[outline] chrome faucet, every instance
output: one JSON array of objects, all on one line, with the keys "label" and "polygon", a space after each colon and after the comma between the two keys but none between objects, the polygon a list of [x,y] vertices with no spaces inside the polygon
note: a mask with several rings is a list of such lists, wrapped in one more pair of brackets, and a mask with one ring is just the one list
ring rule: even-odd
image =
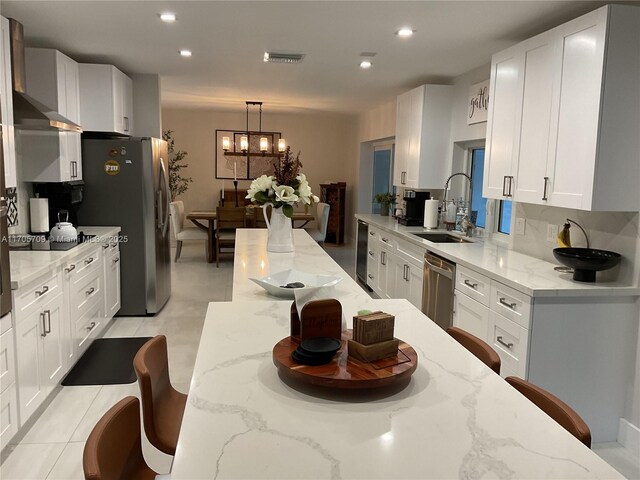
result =
[{"label": "chrome faucet", "polygon": [[[468,197],[469,207],[471,204],[471,193],[472,181],[471,177],[467,174],[462,172],[458,172],[453,174],[448,177],[445,183],[442,208],[442,212],[446,212],[446,207],[447,193],[451,179],[457,176],[464,176],[469,182]],[[469,229],[467,229],[467,233],[469,234]],[[470,214],[470,208],[469,211]]]}]

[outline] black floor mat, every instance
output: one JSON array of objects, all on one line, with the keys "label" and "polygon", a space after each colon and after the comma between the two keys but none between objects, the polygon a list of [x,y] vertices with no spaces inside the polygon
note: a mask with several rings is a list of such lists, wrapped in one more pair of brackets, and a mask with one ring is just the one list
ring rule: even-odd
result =
[{"label": "black floor mat", "polygon": [[133,360],[140,347],[153,337],[133,337],[131,338],[102,338],[94,341],[67,375],[62,382],[63,386],[103,385],[120,384],[129,384],[136,381],[136,376],[133,366]]}]

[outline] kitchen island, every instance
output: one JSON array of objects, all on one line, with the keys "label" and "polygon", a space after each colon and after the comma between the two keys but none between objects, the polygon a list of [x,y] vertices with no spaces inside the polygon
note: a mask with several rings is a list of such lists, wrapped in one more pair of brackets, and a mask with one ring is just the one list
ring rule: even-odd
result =
[{"label": "kitchen island", "polygon": [[[266,231],[238,230],[233,301],[209,304],[197,356],[171,475],[172,480],[224,478],[467,478],[471,477],[560,478],[621,478],[619,473],[533,405],[406,300],[373,300],[317,246],[306,241],[305,232],[296,233],[294,254],[266,254]],[[267,297],[258,286],[247,280],[249,275],[262,276],[291,267],[342,276],[341,290],[336,290],[350,328],[352,316],[361,308],[384,311],[396,316],[395,335],[415,347],[419,365],[406,389],[381,393],[338,393],[283,382],[272,360],[272,347],[289,333],[290,302]]]}]

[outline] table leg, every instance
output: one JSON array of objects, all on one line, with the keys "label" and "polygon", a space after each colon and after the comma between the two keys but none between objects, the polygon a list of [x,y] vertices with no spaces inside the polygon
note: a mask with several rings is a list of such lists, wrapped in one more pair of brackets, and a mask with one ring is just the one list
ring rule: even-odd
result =
[{"label": "table leg", "polygon": [[208,263],[213,263],[215,260],[215,237],[214,220],[210,219],[208,223],[208,241],[209,247],[207,255],[207,259]]}]

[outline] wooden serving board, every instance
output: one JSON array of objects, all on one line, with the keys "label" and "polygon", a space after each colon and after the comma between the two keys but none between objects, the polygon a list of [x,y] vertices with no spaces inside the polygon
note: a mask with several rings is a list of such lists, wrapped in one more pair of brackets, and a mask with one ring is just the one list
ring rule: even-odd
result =
[{"label": "wooden serving board", "polygon": [[299,347],[299,342],[291,337],[287,337],[278,342],[273,349],[273,360],[281,375],[290,379],[320,386],[343,389],[368,389],[392,386],[408,380],[417,367],[418,361],[416,352],[410,345],[400,340],[398,352],[396,356],[369,363],[365,363],[348,356],[347,347],[347,342],[352,336],[352,331],[348,330],[342,334],[342,346],[330,363],[319,366],[310,366],[298,364],[291,357],[291,353]]}]

